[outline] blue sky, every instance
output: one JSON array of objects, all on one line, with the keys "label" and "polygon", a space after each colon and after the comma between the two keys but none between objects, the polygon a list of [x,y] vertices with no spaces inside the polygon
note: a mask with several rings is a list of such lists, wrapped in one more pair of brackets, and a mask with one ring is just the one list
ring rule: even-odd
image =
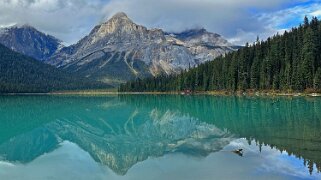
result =
[{"label": "blue sky", "polygon": [[298,25],[302,22],[304,15],[321,17],[321,0],[260,0],[158,0],[0,0],[0,27],[4,27],[16,24],[29,24],[47,33],[55,36],[62,40],[67,44],[71,44],[76,42],[89,33],[94,26],[106,20],[116,13],[120,11],[127,13],[130,18],[137,23],[152,28],[161,28],[166,31],[177,32],[192,28],[198,28],[203,27],[212,32],[218,33],[222,35],[234,44],[242,45],[246,42],[252,42],[259,36],[264,39],[278,32],[281,33],[285,30]]}]

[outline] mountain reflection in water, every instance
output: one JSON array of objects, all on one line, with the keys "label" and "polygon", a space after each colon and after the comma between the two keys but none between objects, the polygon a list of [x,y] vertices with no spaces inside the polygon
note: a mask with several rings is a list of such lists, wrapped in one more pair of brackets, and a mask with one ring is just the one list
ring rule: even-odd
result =
[{"label": "mountain reflection in water", "polygon": [[150,157],[159,157],[175,153],[181,153],[189,156],[200,157],[206,157],[215,152],[220,151],[236,139],[245,138],[249,144],[255,143],[260,150],[264,145],[277,149],[281,152],[285,151],[290,155],[304,159],[304,163],[311,173],[315,171],[320,173],[321,167],[321,99],[313,98],[287,98],[227,97],[204,96],[146,95],[122,95],[118,96],[6,96],[0,97],[0,129],[0,160],[7,162],[17,162],[26,164],[31,162],[43,154],[52,152],[60,147],[61,143],[68,141],[76,144],[90,155],[95,161],[107,166],[117,174],[125,175],[129,169],[139,162],[144,161]]}]

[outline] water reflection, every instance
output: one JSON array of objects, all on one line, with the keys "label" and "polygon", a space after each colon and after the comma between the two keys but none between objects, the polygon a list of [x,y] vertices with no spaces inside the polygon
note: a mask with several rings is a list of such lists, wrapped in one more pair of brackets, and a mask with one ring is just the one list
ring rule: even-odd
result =
[{"label": "water reflection", "polygon": [[[28,96],[18,97],[14,96],[0,97],[0,112],[1,116],[0,123],[0,158],[6,162],[30,163],[45,153],[51,153],[60,148],[62,142],[70,142],[75,144],[90,155],[95,161],[107,166],[119,175],[125,175],[129,169],[139,162],[146,161],[151,157],[162,157],[177,153],[192,157],[207,157],[214,152],[223,151],[239,138],[245,138],[252,148],[256,148],[261,151],[263,147],[270,147],[281,151],[285,151],[291,156],[304,159],[304,163],[309,169],[310,173],[321,170],[321,99],[289,98],[219,97],[201,96],[136,96],[124,95],[102,97],[44,96],[38,97]],[[230,152],[234,148],[244,147],[246,145],[240,145],[226,150]]]},{"label": "water reflection", "polygon": [[138,98],[126,96],[122,98],[129,103],[139,107],[145,106],[148,104],[154,104],[156,107],[168,109],[179,109],[181,113],[186,113],[201,120],[210,124],[214,124],[221,129],[227,129],[234,134],[240,137],[245,137],[250,143],[254,139],[260,148],[263,145],[268,145],[281,151],[286,151],[300,158],[305,159],[305,163],[312,173],[314,163],[319,173],[321,169],[321,98],[286,98],[282,97],[268,98],[244,97],[209,97],[203,96],[191,97],[173,96],[166,98],[168,102],[160,106],[157,97],[150,97],[142,101]]}]

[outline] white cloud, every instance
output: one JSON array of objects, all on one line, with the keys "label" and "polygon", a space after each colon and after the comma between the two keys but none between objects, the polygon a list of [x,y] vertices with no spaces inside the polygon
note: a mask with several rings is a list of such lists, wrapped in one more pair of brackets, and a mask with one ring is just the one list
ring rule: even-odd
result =
[{"label": "white cloud", "polygon": [[320,9],[318,10],[314,11],[310,14],[313,16],[321,16],[321,10]]},{"label": "white cloud", "polygon": [[[256,33],[262,38],[260,39],[265,39],[277,33],[282,34],[287,30],[288,31],[293,27],[295,27],[302,23],[305,16],[311,17],[314,16],[320,17],[321,15],[320,13],[321,5],[320,3],[313,3],[311,4],[303,5],[287,8],[277,11],[275,11],[267,13],[262,13],[257,15],[256,18],[258,21],[264,28],[260,31],[255,30],[241,33],[239,33],[235,36],[241,39],[240,42],[243,40],[247,40],[251,39],[250,36],[255,34]],[[252,38],[252,42],[256,39]]]},{"label": "white cloud", "polygon": [[299,2],[304,2],[304,0],[297,0],[293,1],[285,0],[271,0],[267,1],[247,0],[238,1],[232,0],[175,0],[177,1],[169,0],[111,0],[105,7],[106,18],[119,11],[123,11],[129,14],[135,21],[140,23],[149,27],[157,27],[162,28],[168,31],[181,31],[189,28],[198,27],[204,27],[209,30],[220,34],[226,37],[233,43],[243,45],[247,41],[251,42],[255,41],[258,35],[263,39],[276,33],[279,30],[272,27],[271,20],[265,18],[266,22],[256,13],[264,12],[270,15],[274,12],[284,8],[285,5],[289,6]]},{"label": "white cloud", "polygon": [[90,2],[83,0],[12,0],[2,0],[0,3],[0,24],[3,25],[11,24],[15,23],[20,24],[29,24],[47,33],[49,33],[68,42],[73,42],[79,39],[84,33],[88,31],[92,28],[93,24],[97,23],[101,15],[100,7],[94,3],[95,1]]},{"label": "white cloud", "polygon": [[[258,34],[263,39],[272,35],[285,27],[280,27],[281,24],[293,19],[297,19],[305,14],[314,15],[321,15],[320,4],[306,5],[288,8],[299,2],[306,2],[306,0],[271,0],[267,1],[247,0],[238,1],[232,0],[127,0],[41,0],[0,0],[0,27],[15,23],[23,24],[27,23],[34,26],[40,30],[53,35],[65,41],[69,44],[75,42],[90,32],[95,25],[106,20],[115,13],[121,11],[125,12],[136,22],[151,28],[161,28],[167,31],[181,31],[189,28],[204,27],[210,31],[218,33],[224,36],[234,43],[239,44],[243,44],[248,41],[253,42]],[[314,8],[314,5],[320,5]]]}]

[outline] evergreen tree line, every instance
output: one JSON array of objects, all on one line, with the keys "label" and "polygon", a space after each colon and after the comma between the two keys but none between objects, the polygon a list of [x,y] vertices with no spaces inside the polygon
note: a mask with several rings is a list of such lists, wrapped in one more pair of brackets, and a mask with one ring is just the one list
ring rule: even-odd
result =
[{"label": "evergreen tree line", "polygon": [[89,80],[67,72],[59,70],[52,66],[45,64],[34,59],[15,52],[0,44],[0,93],[30,93],[49,92],[63,90],[97,89],[111,87],[99,82]]},{"label": "evergreen tree line", "polygon": [[178,75],[173,75],[169,76],[163,75],[142,80],[138,79],[119,86],[119,91],[135,91],[139,92],[148,91],[180,91],[188,89],[195,91],[206,91],[221,90],[234,91],[257,90],[304,91],[321,91],[321,22],[314,16],[311,21],[305,16],[304,23],[288,32],[287,31],[282,35],[277,34],[269,38],[265,41],[260,41],[258,37],[256,42],[250,45],[249,44],[235,52],[217,58],[213,61],[207,62],[187,71],[185,70]]}]

